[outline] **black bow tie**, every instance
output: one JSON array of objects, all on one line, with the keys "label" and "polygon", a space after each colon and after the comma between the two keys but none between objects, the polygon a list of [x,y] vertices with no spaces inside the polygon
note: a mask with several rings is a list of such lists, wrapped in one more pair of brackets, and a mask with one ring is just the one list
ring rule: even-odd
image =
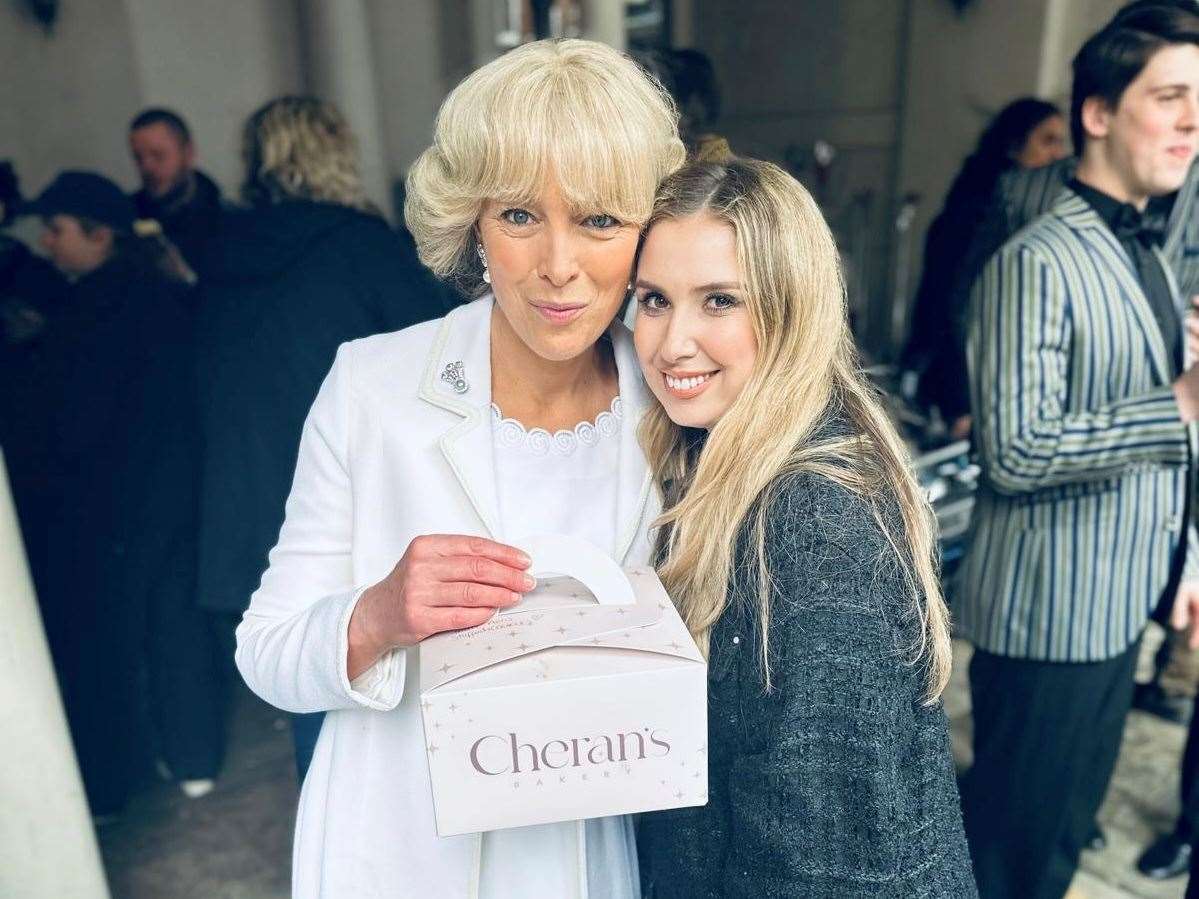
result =
[{"label": "black bow tie", "polygon": [[1147,248],[1164,244],[1166,226],[1165,217],[1148,209],[1143,214],[1131,205],[1123,204],[1113,223],[1113,231],[1120,240],[1135,239]]}]

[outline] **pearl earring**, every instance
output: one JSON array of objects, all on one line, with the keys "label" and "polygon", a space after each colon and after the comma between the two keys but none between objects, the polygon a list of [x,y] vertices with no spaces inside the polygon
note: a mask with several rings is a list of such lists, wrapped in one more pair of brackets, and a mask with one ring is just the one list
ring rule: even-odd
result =
[{"label": "pearl earring", "polygon": [[482,278],[485,283],[490,284],[491,282],[491,278],[484,249],[481,245],[477,245],[477,252],[483,265],[483,271]]}]

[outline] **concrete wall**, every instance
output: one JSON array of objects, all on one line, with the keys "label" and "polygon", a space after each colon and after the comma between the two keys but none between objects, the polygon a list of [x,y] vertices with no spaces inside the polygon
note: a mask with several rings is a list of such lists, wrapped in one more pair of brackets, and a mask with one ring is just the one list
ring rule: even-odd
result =
[{"label": "concrete wall", "polygon": [[123,0],[93,0],[87,3],[62,4],[59,22],[48,36],[19,3],[0,3],[0,84],[4,85],[0,114],[0,158],[12,158],[27,193],[40,190],[58,170],[69,167],[97,169],[128,184],[129,167],[124,124],[140,102],[141,92],[128,15]]},{"label": "concrete wall", "polygon": [[[445,93],[458,79],[444,67],[444,59],[453,56],[442,49],[446,36],[443,32],[443,5],[436,0],[408,0],[403,4],[382,0],[375,0],[369,5],[373,27],[374,58],[379,92],[382,129],[390,178],[400,178],[415,159],[429,144],[436,111]],[[462,62],[462,75],[469,67],[469,55]],[[447,21],[461,21],[457,16],[444,16]]]},{"label": "concrete wall", "polygon": [[130,117],[146,105],[168,105],[180,111],[194,128],[202,164],[228,190],[240,183],[239,128],[248,113],[273,95],[302,90],[295,5],[291,0],[244,0],[204,5],[187,0],[91,0],[62,4],[54,30],[47,35],[16,3],[0,3],[0,83],[5,84],[4,103],[0,105],[0,158],[13,158],[27,193],[38,191],[59,170],[70,167],[95,169],[132,189],[137,177],[129,159],[125,130]]},{"label": "concrete wall", "polygon": [[911,17],[905,43],[906,58],[897,187],[897,195],[912,193],[920,198],[910,240],[911,276],[899,292],[909,303],[920,274],[924,233],[941,206],[951,181],[990,117],[1013,98],[1039,92],[1050,13],[1050,0],[1005,0],[1004,4],[975,3],[959,15],[945,0],[911,0]]},{"label": "concrete wall", "polygon": [[[124,0],[130,24],[140,88],[137,106],[164,105],[177,109],[193,127],[202,167],[228,190],[235,190],[242,178],[240,151],[241,126],[252,111],[276,95],[301,92],[304,88],[299,51],[299,25],[293,0],[241,0],[235,3],[197,3],[192,0]],[[135,172],[130,163],[123,174],[124,180],[135,180]],[[84,4],[63,4],[64,15]]]},{"label": "concrete wall", "polygon": [[0,451],[0,623],[0,734],[0,805],[0,895],[14,899],[38,899],[42,897],[77,897],[81,899],[107,899],[108,895],[92,823],[73,751],[11,498],[3,455]]},{"label": "concrete wall", "polygon": [[1049,0],[1038,83],[1038,94],[1068,107],[1072,79],[1070,66],[1072,59],[1086,38],[1105,24],[1123,3],[1122,0]]},{"label": "concrete wall", "polygon": [[[868,345],[876,344],[884,312],[875,299],[885,291],[902,88],[900,80],[908,3],[871,0],[809,0],[803,3],[747,3],[742,0],[690,0],[676,10],[675,31],[712,57],[723,90],[723,111],[718,127],[736,152],[783,162],[813,190],[838,235],[851,281],[851,310],[859,333]],[[824,176],[818,174],[811,150],[818,139],[833,145],[837,155]]]},{"label": "concrete wall", "polygon": [[941,205],[950,183],[990,117],[1016,96],[1031,94],[1056,102],[1067,113],[1072,78],[1070,64],[1080,45],[1122,5],[1121,0],[1006,0],[1001,4],[977,2],[959,16],[945,0],[910,0],[912,13],[906,44],[907,61],[900,142],[901,150],[897,186],[898,194],[913,192],[922,198],[912,234],[914,248],[912,277],[906,295],[909,301],[919,276],[924,232]]}]

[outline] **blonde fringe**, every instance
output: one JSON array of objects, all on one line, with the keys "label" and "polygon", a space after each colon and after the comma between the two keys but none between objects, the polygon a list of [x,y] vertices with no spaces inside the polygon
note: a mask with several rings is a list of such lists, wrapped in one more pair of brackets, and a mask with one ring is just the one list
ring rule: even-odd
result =
[{"label": "blonde fringe", "polygon": [[482,270],[475,249],[474,228],[487,200],[524,204],[536,202],[552,178],[573,208],[584,214],[606,213],[628,224],[642,225],[650,214],[656,185],[684,162],[685,150],[677,132],[677,113],[668,93],[629,58],[600,43],[579,40],[543,41],[525,44],[475,71],[449,94],[437,115],[433,142],[409,170],[404,215],[423,263],[439,276],[455,280],[468,290],[480,287]]}]

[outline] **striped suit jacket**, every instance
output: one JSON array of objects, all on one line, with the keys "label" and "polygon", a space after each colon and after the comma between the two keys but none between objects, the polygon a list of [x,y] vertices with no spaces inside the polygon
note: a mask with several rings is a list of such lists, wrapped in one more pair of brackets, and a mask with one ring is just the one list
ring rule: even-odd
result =
[{"label": "striped suit jacket", "polygon": [[[997,192],[1004,219],[1004,235],[995,248],[1050,209],[1073,177],[1077,166],[1077,158],[1069,157],[1050,165],[1035,169],[1015,169],[1004,174],[999,181]],[[1199,292],[1199,201],[1199,163],[1192,166],[1172,208],[1162,249],[1178,284],[1180,302],[1185,306],[1189,305],[1189,298]]]},{"label": "striped suit jacket", "polygon": [[[1191,433],[1182,423],[1169,381],[1166,349],[1130,257],[1096,212],[1075,193],[1063,188],[1051,210],[1005,244],[984,269],[975,286],[967,336],[967,350],[977,442],[983,471],[974,511],[969,549],[960,571],[958,609],[962,632],[978,646],[999,655],[1048,661],[1094,662],[1120,654],[1137,639],[1169,578],[1171,552],[1182,532]],[[1186,577],[1199,576],[1199,541],[1189,526]],[[1176,295],[1178,285],[1162,253],[1158,258]]]},{"label": "striped suit jacket", "polygon": [[[1001,176],[992,195],[987,211],[962,260],[952,288],[957,297],[948,308],[962,310],[963,318],[970,305],[969,297],[976,280],[984,266],[1006,241],[1041,215],[1049,211],[1074,175],[1078,159],[1069,157],[1036,169],[1015,168]],[[1180,315],[1185,313],[1190,297],[1199,293],[1199,163],[1193,165],[1171,211],[1163,251],[1179,286]],[[965,335],[965,320],[955,323],[955,334]]]}]

